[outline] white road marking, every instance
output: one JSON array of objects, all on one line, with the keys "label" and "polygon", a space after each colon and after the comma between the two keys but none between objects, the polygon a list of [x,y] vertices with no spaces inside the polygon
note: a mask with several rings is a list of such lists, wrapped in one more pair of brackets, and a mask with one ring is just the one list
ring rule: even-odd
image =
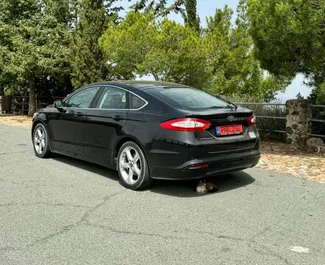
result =
[{"label": "white road marking", "polygon": [[291,246],[290,249],[291,251],[299,253],[309,253],[310,249],[308,248],[307,248],[300,246]]}]

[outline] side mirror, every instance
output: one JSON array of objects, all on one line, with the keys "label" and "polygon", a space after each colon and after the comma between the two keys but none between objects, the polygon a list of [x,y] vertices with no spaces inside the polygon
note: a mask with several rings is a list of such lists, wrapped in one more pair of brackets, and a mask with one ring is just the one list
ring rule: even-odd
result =
[{"label": "side mirror", "polygon": [[54,102],[53,107],[59,109],[63,109],[63,105],[64,105],[62,101],[63,100],[58,100]]}]

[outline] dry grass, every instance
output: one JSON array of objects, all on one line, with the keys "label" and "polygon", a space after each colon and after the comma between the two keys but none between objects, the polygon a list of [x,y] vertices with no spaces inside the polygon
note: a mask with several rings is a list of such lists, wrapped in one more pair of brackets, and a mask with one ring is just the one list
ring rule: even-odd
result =
[{"label": "dry grass", "polygon": [[0,116],[0,123],[3,123],[9,125],[16,126],[20,126],[26,128],[31,128],[32,123],[31,120],[32,120],[30,117],[26,116]]},{"label": "dry grass", "polygon": [[[325,183],[325,155],[312,154],[295,149],[287,145],[275,142],[268,142],[262,141],[262,157],[260,162],[257,167],[276,172],[288,174],[296,176],[320,183]],[[31,128],[31,118],[26,116],[0,116],[0,123],[15,126],[20,126],[26,128]]]}]

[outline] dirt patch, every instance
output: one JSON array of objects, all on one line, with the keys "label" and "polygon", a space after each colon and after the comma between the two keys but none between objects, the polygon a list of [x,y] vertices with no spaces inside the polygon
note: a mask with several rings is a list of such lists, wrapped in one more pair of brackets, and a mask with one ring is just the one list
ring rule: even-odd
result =
[{"label": "dirt patch", "polygon": [[284,173],[299,177],[310,180],[314,182],[325,183],[325,156],[320,154],[313,154],[297,149],[285,144],[264,141],[262,144],[262,157],[257,167],[276,172],[280,173]]},{"label": "dirt patch", "polygon": [[[262,157],[257,167],[275,172],[288,174],[310,180],[314,182],[325,183],[325,155],[311,154],[304,151],[293,148],[288,145],[276,142],[272,142],[262,141]],[[21,126],[27,128],[31,128],[31,118],[24,116],[0,116],[0,123],[15,126]]]},{"label": "dirt patch", "polygon": [[32,120],[30,117],[24,116],[1,116],[0,114],[0,123],[1,123],[14,126],[20,126],[26,128],[31,128],[32,124]]}]

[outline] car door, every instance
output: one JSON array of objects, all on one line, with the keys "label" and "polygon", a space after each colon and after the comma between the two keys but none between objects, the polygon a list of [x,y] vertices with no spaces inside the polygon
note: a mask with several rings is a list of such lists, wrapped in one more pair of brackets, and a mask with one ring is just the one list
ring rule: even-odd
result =
[{"label": "car door", "polygon": [[100,90],[100,86],[94,86],[92,87],[87,87],[78,91],[70,96],[64,100],[62,109],[58,113],[55,118],[51,119],[50,124],[52,139],[53,149],[58,152],[73,156],[80,156],[82,159],[84,155],[83,137],[84,139],[83,131],[89,129],[90,125],[87,120],[87,113],[95,97]]},{"label": "car door", "polygon": [[91,122],[92,126],[91,130],[84,130],[84,141],[85,153],[89,160],[93,162],[107,166],[111,165],[112,154],[114,150],[116,142],[121,135],[123,135],[123,127],[126,122],[129,105],[128,100],[129,96],[129,92],[122,88],[107,85],[102,87],[99,95],[94,103],[92,108],[88,111],[87,116],[88,121]]}]

